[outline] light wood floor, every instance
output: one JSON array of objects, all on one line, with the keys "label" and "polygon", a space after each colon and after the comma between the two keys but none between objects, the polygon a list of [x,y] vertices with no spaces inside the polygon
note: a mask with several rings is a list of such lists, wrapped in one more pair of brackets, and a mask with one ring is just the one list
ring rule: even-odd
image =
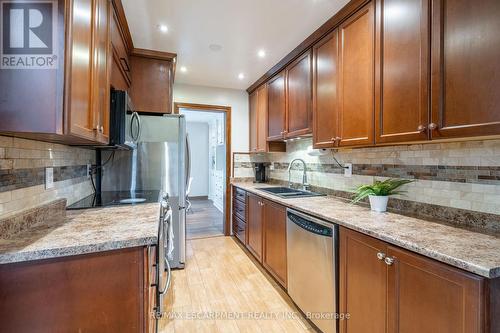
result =
[{"label": "light wood floor", "polygon": [[187,239],[191,239],[211,237],[223,235],[223,214],[213,205],[212,201],[205,199],[200,199],[192,198],[190,200],[192,204],[191,210],[186,217],[186,235]]},{"label": "light wood floor", "polygon": [[[251,333],[260,332],[314,332],[308,322],[301,316],[282,289],[269,277],[260,270],[240,247],[233,238],[221,236],[212,238],[192,240],[187,242],[187,261],[185,269],[173,271],[172,286],[168,296],[165,300],[167,315],[185,316],[181,318],[162,318],[159,324],[160,332],[247,332]],[[216,314],[225,315],[227,319],[220,317],[202,318],[206,314]],[[197,313],[198,319],[187,317]],[[234,318],[239,315],[248,317]],[[233,319],[227,317],[233,314]],[[263,316],[270,318],[266,320]]]}]

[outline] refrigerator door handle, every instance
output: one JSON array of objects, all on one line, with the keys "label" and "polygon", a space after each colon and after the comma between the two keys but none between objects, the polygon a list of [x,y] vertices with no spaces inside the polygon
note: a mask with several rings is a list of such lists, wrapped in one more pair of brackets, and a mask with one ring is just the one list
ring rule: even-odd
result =
[{"label": "refrigerator door handle", "polygon": [[189,136],[186,132],[186,181],[185,179],[186,189],[189,183],[189,180],[191,176],[191,168],[190,151]]}]

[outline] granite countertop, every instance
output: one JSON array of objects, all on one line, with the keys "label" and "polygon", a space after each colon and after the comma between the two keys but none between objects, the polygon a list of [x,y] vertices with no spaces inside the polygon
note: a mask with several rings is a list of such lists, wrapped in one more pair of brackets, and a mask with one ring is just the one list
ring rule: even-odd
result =
[{"label": "granite countertop", "polygon": [[83,254],[140,246],[145,246],[157,243],[159,203],[148,203],[135,205],[116,206],[103,208],[67,211],[65,218],[54,223],[50,221],[35,225],[10,237],[0,238],[0,264],[3,264]]},{"label": "granite countertop", "polygon": [[273,186],[268,184],[256,184],[249,182],[232,182],[233,185],[247,191],[305,213],[368,235],[392,244],[440,261],[487,278],[493,278],[500,277],[500,235],[490,235],[425,220],[392,213],[378,213],[370,211],[367,207],[351,204],[346,200],[330,196],[299,198],[281,198],[257,189],[260,188]]}]

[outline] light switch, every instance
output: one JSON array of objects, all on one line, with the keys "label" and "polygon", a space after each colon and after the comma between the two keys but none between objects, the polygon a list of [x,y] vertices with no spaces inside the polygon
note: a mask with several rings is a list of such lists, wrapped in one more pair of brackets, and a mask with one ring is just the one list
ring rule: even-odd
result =
[{"label": "light switch", "polygon": [[352,177],[352,163],[345,163],[344,166],[345,166],[344,171],[344,176],[347,177]]},{"label": "light switch", "polygon": [[53,172],[53,168],[51,167],[47,167],[45,170],[45,189],[49,189],[54,187]]}]

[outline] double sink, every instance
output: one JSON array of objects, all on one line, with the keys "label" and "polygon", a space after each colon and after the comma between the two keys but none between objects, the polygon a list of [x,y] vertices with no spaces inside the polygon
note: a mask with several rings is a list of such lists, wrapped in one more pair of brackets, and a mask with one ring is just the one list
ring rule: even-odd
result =
[{"label": "double sink", "polygon": [[257,189],[274,195],[283,198],[288,198],[309,197],[324,196],[324,194],[303,190],[295,189],[287,187],[267,187],[263,188],[257,188]]}]

